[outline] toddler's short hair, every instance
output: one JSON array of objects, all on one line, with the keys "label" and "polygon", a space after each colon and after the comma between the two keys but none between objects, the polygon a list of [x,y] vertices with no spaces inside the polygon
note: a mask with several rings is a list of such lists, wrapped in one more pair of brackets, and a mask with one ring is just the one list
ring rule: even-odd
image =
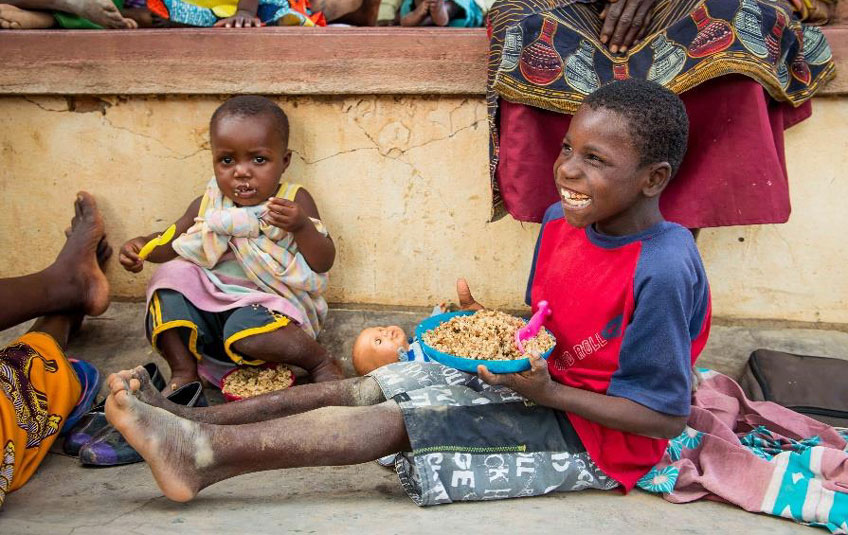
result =
[{"label": "toddler's short hair", "polygon": [[671,91],[656,83],[637,79],[629,79],[610,83],[599,88],[584,100],[584,104],[595,110],[601,108],[616,112],[626,119],[631,138],[640,154],[640,166],[658,162],[668,162],[671,166],[672,177],[678,171],[686,151],[688,138],[689,122],[685,107],[679,97]]},{"label": "toddler's short hair", "polygon": [[243,95],[229,98],[215,110],[210,121],[210,131],[220,118],[231,116],[247,117],[258,116],[267,116],[273,120],[275,127],[280,135],[284,147],[288,147],[289,127],[288,118],[281,108],[274,102],[268,98],[256,95]]}]

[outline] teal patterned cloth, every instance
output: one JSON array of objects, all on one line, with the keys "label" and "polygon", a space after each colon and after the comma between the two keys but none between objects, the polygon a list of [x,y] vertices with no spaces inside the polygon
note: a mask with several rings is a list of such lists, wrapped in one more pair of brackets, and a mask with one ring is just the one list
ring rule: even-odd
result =
[{"label": "teal patterned cloth", "polygon": [[[747,401],[737,384],[728,377],[710,370],[700,369],[705,379],[696,394],[688,426],[679,436],[669,442],[664,458],[637,483],[637,487],[649,492],[661,494],[670,502],[683,503],[709,496],[716,496],[750,511],[780,516],[842,534],[848,533],[848,430],[832,428],[772,403]],[[739,401],[739,414],[729,413],[734,399]],[[738,429],[727,427],[727,422],[736,422]],[[746,430],[750,422],[763,422]]]}]

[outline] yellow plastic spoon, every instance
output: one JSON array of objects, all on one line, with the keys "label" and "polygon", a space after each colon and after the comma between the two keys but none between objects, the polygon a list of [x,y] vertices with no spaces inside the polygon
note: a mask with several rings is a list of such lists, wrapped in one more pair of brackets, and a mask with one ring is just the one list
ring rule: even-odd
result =
[{"label": "yellow plastic spoon", "polygon": [[172,224],[168,229],[158,236],[152,239],[142,247],[138,255],[143,262],[151,254],[156,247],[167,244],[173,239],[176,229],[176,224]]}]

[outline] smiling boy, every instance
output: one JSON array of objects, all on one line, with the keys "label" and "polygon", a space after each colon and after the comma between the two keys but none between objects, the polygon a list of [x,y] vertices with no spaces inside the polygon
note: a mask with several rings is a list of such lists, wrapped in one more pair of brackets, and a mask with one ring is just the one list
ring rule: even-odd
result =
[{"label": "smiling boy", "polygon": [[[700,259],[688,230],[663,221],[656,200],[677,169],[685,151],[688,123],[683,105],[674,94],[652,82],[615,82],[590,95],[573,119],[554,169],[564,219],[548,221],[540,237],[531,285],[533,303],[546,298],[554,311],[546,326],[559,341],[549,363],[534,357],[529,372],[494,376],[481,367],[475,376],[432,362],[402,362],[380,367],[366,377],[296,387],[224,406],[188,409],[168,403],[154,390],[143,367],[111,375],[106,417],[147,460],[160,489],[172,500],[187,501],[208,485],[243,473],[291,467],[350,464],[368,461],[399,451],[394,464],[406,492],[419,505],[537,495],[550,492],[623,487],[626,491],[659,460],[669,439],[682,432],[689,410],[689,368],[705,342],[709,327],[709,291]],[[462,279],[457,287],[462,308],[480,308]]]}]

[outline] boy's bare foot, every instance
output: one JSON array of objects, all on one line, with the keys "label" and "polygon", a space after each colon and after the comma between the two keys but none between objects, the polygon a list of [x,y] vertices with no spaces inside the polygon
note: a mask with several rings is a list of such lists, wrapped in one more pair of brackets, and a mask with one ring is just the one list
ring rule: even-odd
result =
[{"label": "boy's bare foot", "polygon": [[411,12],[401,18],[401,26],[422,26],[424,21],[429,15],[429,4],[428,0],[420,0],[420,1]]},{"label": "boy's bare foot", "polygon": [[210,434],[203,424],[181,418],[165,410],[142,402],[127,389],[123,380],[110,380],[111,392],[106,401],[105,408],[106,418],[124,437],[127,441],[147,462],[158,486],[169,499],[180,502],[188,502],[203,488],[215,482],[211,469],[215,455],[212,449]]},{"label": "boy's bare foot", "polygon": [[26,10],[7,4],[0,4],[0,29],[42,29],[52,27],[55,23],[54,17],[50,14],[45,12]]},{"label": "boy's bare foot", "polygon": [[168,411],[182,417],[187,417],[190,410],[185,406],[176,404],[167,399],[165,395],[155,388],[148,373],[142,365],[130,370],[123,370],[109,376],[107,383],[112,391],[118,391],[122,389],[127,389],[138,399],[142,402]]},{"label": "boy's bare foot", "polygon": [[109,285],[99,262],[105,262],[111,254],[111,248],[104,239],[104,224],[94,199],[88,192],[78,192],[75,204],[75,213],[67,239],[55,262],[48,269],[56,282],[56,293],[60,294],[69,290],[73,296],[69,308],[78,308],[87,315],[96,316],[102,314],[109,307]]},{"label": "boy's bare foot", "polygon": [[108,29],[130,29],[137,28],[137,24],[134,20],[124,17],[119,10],[111,0],[64,0],[63,4],[64,10],[80,16]]},{"label": "boy's bare foot", "polygon": [[450,17],[446,3],[446,0],[427,0],[429,10],[429,14],[433,21],[434,25],[439,26],[447,26],[450,21]]}]

